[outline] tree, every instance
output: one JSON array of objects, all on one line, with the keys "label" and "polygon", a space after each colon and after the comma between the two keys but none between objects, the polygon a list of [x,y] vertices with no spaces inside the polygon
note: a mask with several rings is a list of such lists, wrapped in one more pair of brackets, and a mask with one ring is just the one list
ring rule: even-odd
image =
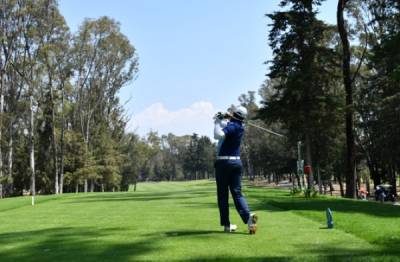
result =
[{"label": "tree", "polygon": [[[137,71],[138,62],[134,48],[120,31],[118,23],[106,17],[102,17],[97,20],[85,20],[74,40],[73,53],[74,51],[74,66],[76,70],[75,85],[73,121],[74,127],[82,133],[86,147],[86,151],[89,152],[91,135],[95,130],[94,123],[112,126],[115,132],[110,135],[117,135],[121,138],[120,132],[117,129],[123,130],[125,121],[122,120],[121,110],[119,106],[119,100],[116,94],[123,86],[133,79]],[[85,193],[87,190],[87,181],[85,178]]]},{"label": "tree", "polygon": [[337,8],[337,21],[338,29],[342,43],[343,57],[342,65],[343,75],[343,80],[346,93],[346,141],[347,147],[346,170],[346,197],[351,198],[356,198],[356,186],[355,163],[355,149],[354,126],[353,91],[353,85],[351,77],[350,64],[351,55],[350,51],[350,47],[347,30],[345,26],[344,13],[348,0],[339,0]]},{"label": "tree", "polygon": [[[247,170],[247,174],[250,179],[254,179],[255,173],[254,168],[255,148],[256,146],[254,142],[255,135],[254,132],[258,132],[253,128],[247,126],[242,145],[242,152],[241,150],[243,156],[246,161],[244,166],[245,166]],[[258,109],[255,100],[255,92],[248,92],[248,94],[242,94],[239,98],[240,105],[246,108],[248,112],[248,119],[253,119],[255,116]]]},{"label": "tree", "polygon": [[41,26],[41,30],[45,30],[47,31],[40,57],[43,62],[48,81],[44,91],[42,92],[46,94],[44,103],[48,108],[48,116],[46,120],[49,124],[51,141],[52,157],[54,177],[54,190],[55,194],[62,193],[62,176],[60,176],[59,157],[57,138],[57,126],[56,109],[60,102],[58,100],[60,96],[63,96],[63,87],[70,74],[70,67],[68,59],[69,39],[70,39],[69,30],[65,23],[64,19],[58,11],[57,7],[54,2],[53,5],[47,7],[46,19]]},{"label": "tree", "polygon": [[[1,48],[0,49],[0,141],[3,141],[4,108],[5,104],[4,95],[7,91],[6,86],[6,79],[9,74],[10,70],[11,62],[15,53],[14,51],[17,47],[17,43],[19,39],[20,31],[19,29],[22,22],[21,17],[21,9],[23,8],[15,3],[11,3],[3,4],[1,8],[0,17]],[[7,179],[4,179],[3,164],[3,144],[0,144],[0,198],[2,198],[4,194],[3,188],[3,184],[7,184]]]},{"label": "tree", "polygon": [[[320,5],[322,1],[296,1],[281,1],[280,7],[288,7],[288,10],[277,12],[267,15],[273,22],[269,35],[270,45],[273,50],[273,58],[268,76],[271,82],[268,86],[271,90],[269,100],[262,101],[263,106],[260,110],[259,117],[268,123],[277,122],[282,123],[284,128],[288,130],[289,143],[294,145],[300,140],[304,141],[305,153],[305,165],[313,166],[313,158],[316,154],[316,146],[321,135],[328,129],[337,126],[337,112],[341,105],[340,95],[336,91],[337,66],[334,33],[333,27],[327,25],[316,18],[316,7]],[[313,171],[308,177],[308,188],[313,189]],[[333,119],[321,125],[323,119]]]},{"label": "tree", "polygon": [[356,82],[360,84],[360,89],[357,95],[357,110],[361,120],[357,127],[360,129],[360,137],[358,142],[366,157],[367,163],[375,186],[383,182],[388,182],[392,184],[394,192],[396,194],[396,175],[399,171],[399,154],[400,142],[396,131],[399,127],[399,82],[399,52],[397,47],[400,43],[399,37],[400,19],[400,7],[398,2],[394,1],[365,1],[364,6],[370,18],[367,24],[369,28],[369,45],[370,47],[367,66],[362,71],[363,77]]},{"label": "tree", "polygon": [[197,168],[200,173],[201,180],[202,179],[209,179],[214,170],[215,154],[215,146],[207,136],[201,136],[198,141],[197,146],[196,154],[198,155],[199,163],[198,161],[198,166]]},{"label": "tree", "polygon": [[[33,196],[38,189],[42,193],[62,193],[64,189],[68,191],[77,190],[89,178],[91,190],[108,190],[119,189],[121,182],[121,150],[118,146],[123,138],[127,119],[117,95],[119,90],[136,76],[138,65],[136,51],[125,36],[120,32],[119,24],[114,20],[104,17],[97,20],[86,20],[72,43],[70,39],[69,30],[55,0],[30,0],[28,1],[4,1],[0,8],[0,196],[7,195],[22,194],[29,186]],[[66,173],[66,183],[64,187],[64,173]]]}]

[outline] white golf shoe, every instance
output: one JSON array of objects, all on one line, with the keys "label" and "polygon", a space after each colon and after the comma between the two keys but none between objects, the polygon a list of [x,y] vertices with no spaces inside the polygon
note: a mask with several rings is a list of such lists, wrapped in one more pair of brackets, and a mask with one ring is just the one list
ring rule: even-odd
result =
[{"label": "white golf shoe", "polygon": [[225,226],[224,228],[224,232],[235,232],[237,228],[237,225],[233,224],[230,224],[230,226]]},{"label": "white golf shoe", "polygon": [[248,229],[250,234],[256,234],[257,226],[256,222],[257,224],[258,217],[255,213],[251,213],[253,214],[250,214],[250,216],[248,220]]}]

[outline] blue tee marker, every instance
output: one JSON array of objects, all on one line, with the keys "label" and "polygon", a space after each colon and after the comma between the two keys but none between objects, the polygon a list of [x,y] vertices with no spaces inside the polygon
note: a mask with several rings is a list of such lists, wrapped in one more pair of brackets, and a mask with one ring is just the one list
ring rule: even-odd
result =
[{"label": "blue tee marker", "polygon": [[326,212],[327,222],[327,227],[328,229],[332,229],[334,224],[333,221],[333,217],[332,212],[330,208],[327,208]]}]

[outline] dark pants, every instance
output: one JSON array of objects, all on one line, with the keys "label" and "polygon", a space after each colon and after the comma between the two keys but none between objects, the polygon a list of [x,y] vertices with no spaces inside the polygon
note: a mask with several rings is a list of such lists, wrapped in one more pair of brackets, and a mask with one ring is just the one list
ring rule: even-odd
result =
[{"label": "dark pants", "polygon": [[245,224],[247,223],[250,215],[250,211],[247,203],[244,197],[241,192],[241,186],[242,164],[240,160],[217,160],[215,164],[216,174],[217,193],[218,201],[218,205],[220,213],[220,222],[222,226],[230,225],[229,214],[229,206],[228,202],[229,194],[229,189],[230,191],[237,211]]}]

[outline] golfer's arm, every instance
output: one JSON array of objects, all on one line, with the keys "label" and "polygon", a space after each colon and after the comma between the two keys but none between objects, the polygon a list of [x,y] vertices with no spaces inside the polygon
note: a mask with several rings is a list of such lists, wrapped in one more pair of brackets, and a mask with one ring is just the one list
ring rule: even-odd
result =
[{"label": "golfer's arm", "polygon": [[227,122],[222,120],[217,120],[215,121],[214,132],[214,138],[218,140],[224,139],[225,138],[225,134],[223,130],[224,127],[226,126]]}]

